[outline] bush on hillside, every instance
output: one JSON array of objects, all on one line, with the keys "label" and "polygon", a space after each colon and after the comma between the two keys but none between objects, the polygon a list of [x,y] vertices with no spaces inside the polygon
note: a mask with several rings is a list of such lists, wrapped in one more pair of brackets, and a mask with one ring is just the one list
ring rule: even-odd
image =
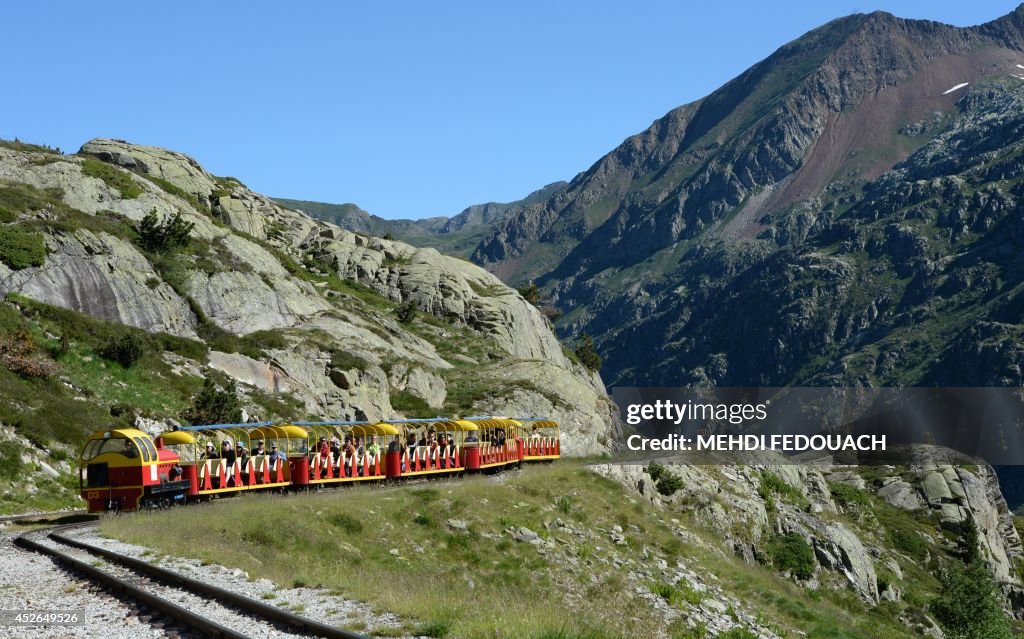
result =
[{"label": "bush on hillside", "polygon": [[160,253],[187,246],[191,239],[191,232],[194,228],[194,224],[183,219],[180,212],[176,212],[168,219],[161,221],[154,207],[143,219],[138,226],[139,242],[142,248],[150,252]]},{"label": "bush on hillside", "polygon": [[20,270],[25,268],[42,266],[45,261],[46,250],[42,234],[26,231],[15,226],[0,226],[0,261],[13,270]]},{"label": "bush on hillside", "polygon": [[230,381],[225,389],[218,387],[211,378],[207,377],[202,388],[193,400],[192,406],[183,413],[183,418],[196,425],[209,424],[237,423],[241,421],[241,405],[237,395],[237,388],[234,381]]},{"label": "bush on hillside", "polygon": [[409,324],[415,319],[417,311],[415,304],[410,301],[408,301],[399,306],[396,311],[398,321],[404,324]]},{"label": "bush on hillside", "polygon": [[106,359],[118,362],[127,369],[132,366],[144,355],[145,347],[143,340],[134,332],[130,331],[117,338],[112,340],[100,351],[100,355]]},{"label": "bush on hillside", "polygon": [[684,484],[682,479],[657,462],[653,462],[647,466],[647,471],[655,485],[656,490],[661,494],[669,497],[682,488]]},{"label": "bush on hillside", "polygon": [[114,166],[93,158],[86,158],[82,164],[82,174],[91,177],[101,179],[108,187],[117,190],[124,199],[135,199],[144,192],[142,186],[137,183],[131,174]]},{"label": "bush on hillside", "polygon": [[587,334],[583,334],[580,338],[575,349],[575,353],[579,361],[588,369],[592,371],[596,371],[600,369],[603,360],[596,350],[591,336]]},{"label": "bush on hillside", "polygon": [[941,589],[939,595],[930,605],[930,609],[944,629],[947,639],[1009,639],[1014,636],[1009,619],[1002,607],[1000,592],[989,571],[981,560],[965,565],[957,561],[950,562],[940,574]]},{"label": "bush on hillside", "polygon": [[773,566],[781,572],[789,572],[792,576],[802,580],[806,580],[813,576],[816,564],[813,550],[808,542],[800,535],[796,533],[786,533],[788,534],[775,536],[768,545],[768,555]]}]

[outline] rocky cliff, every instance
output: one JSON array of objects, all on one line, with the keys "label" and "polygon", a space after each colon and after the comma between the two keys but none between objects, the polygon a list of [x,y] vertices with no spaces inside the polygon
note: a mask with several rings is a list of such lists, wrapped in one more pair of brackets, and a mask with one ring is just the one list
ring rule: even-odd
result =
[{"label": "rocky cliff", "polygon": [[[612,424],[612,407],[600,378],[568,360],[542,314],[494,276],[467,262],[398,242],[356,234],[282,207],[231,178],[214,177],[182,153],[110,140],[92,140],[73,156],[9,142],[0,148],[0,288],[11,327],[27,335],[17,352],[48,367],[40,380],[4,370],[30,396],[59,377],[64,391],[96,409],[77,429],[78,434],[137,416],[180,418],[180,409],[203,376],[238,380],[250,414],[266,418],[376,419],[415,414],[547,414],[563,423],[567,453],[590,454],[605,450]],[[127,330],[145,330],[149,358],[125,371],[105,357],[97,333]],[[176,215],[192,226],[186,247],[168,253],[145,246],[138,230],[149,213],[166,222]],[[32,401],[0,391],[5,424],[44,448],[63,443],[53,432],[33,433]],[[163,397],[162,411],[133,396],[142,365],[156,376],[176,375],[181,392]],[[23,262],[23,249],[38,243],[38,260]],[[121,401],[113,402],[106,383],[122,384]],[[100,322],[85,335],[77,335],[92,319]],[[59,313],[59,308],[80,313],[81,321]]]}]

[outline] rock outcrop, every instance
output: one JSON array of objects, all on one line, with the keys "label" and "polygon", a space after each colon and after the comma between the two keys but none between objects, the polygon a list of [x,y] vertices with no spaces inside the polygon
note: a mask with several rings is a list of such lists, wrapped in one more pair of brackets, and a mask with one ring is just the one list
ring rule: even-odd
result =
[{"label": "rock outcrop", "polygon": [[[858,468],[820,463],[812,467],[787,464],[773,454],[765,454],[763,466],[720,466],[691,463],[672,457],[657,460],[659,478],[668,472],[679,480],[677,486],[668,495],[654,478],[651,463],[611,463],[594,465],[595,471],[628,486],[635,494],[670,512],[689,517],[696,525],[710,532],[720,544],[750,562],[772,563],[771,545],[782,535],[795,534],[810,545],[816,566],[812,577],[802,582],[805,586],[849,588],[869,604],[900,599],[911,570],[919,570],[924,558],[959,552],[954,541],[968,516],[977,524],[978,552],[1007,597],[1006,602],[1018,617],[1024,614],[1019,602],[1022,580],[1018,565],[1024,558],[1024,548],[990,466],[954,466],[928,461],[929,450],[924,450],[921,462],[909,468],[883,467]],[[899,509],[903,523],[897,523],[892,515],[878,516],[889,504]],[[789,487],[778,493],[764,487],[766,473],[774,477],[770,485]],[[851,487],[854,493],[831,488],[838,485]],[[876,512],[873,499],[882,504]],[[908,555],[908,547],[918,555]]]}]

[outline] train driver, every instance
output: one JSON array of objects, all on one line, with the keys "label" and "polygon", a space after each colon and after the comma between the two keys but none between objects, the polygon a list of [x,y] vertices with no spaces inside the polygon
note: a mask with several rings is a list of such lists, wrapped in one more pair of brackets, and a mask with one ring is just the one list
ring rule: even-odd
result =
[{"label": "train driver", "polygon": [[130,439],[125,439],[124,446],[121,452],[123,455],[129,458],[134,458],[138,456],[138,452],[133,445]]}]

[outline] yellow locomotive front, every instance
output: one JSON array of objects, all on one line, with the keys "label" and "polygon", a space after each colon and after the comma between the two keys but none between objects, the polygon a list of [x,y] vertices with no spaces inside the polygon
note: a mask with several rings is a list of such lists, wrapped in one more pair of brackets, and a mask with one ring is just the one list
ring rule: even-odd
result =
[{"label": "yellow locomotive front", "polygon": [[167,450],[158,449],[149,435],[136,429],[113,429],[93,433],[87,441],[80,456],[80,489],[82,498],[87,502],[89,512],[130,511],[146,506],[165,506],[183,498],[188,486],[188,481],[181,481],[177,455]]}]

